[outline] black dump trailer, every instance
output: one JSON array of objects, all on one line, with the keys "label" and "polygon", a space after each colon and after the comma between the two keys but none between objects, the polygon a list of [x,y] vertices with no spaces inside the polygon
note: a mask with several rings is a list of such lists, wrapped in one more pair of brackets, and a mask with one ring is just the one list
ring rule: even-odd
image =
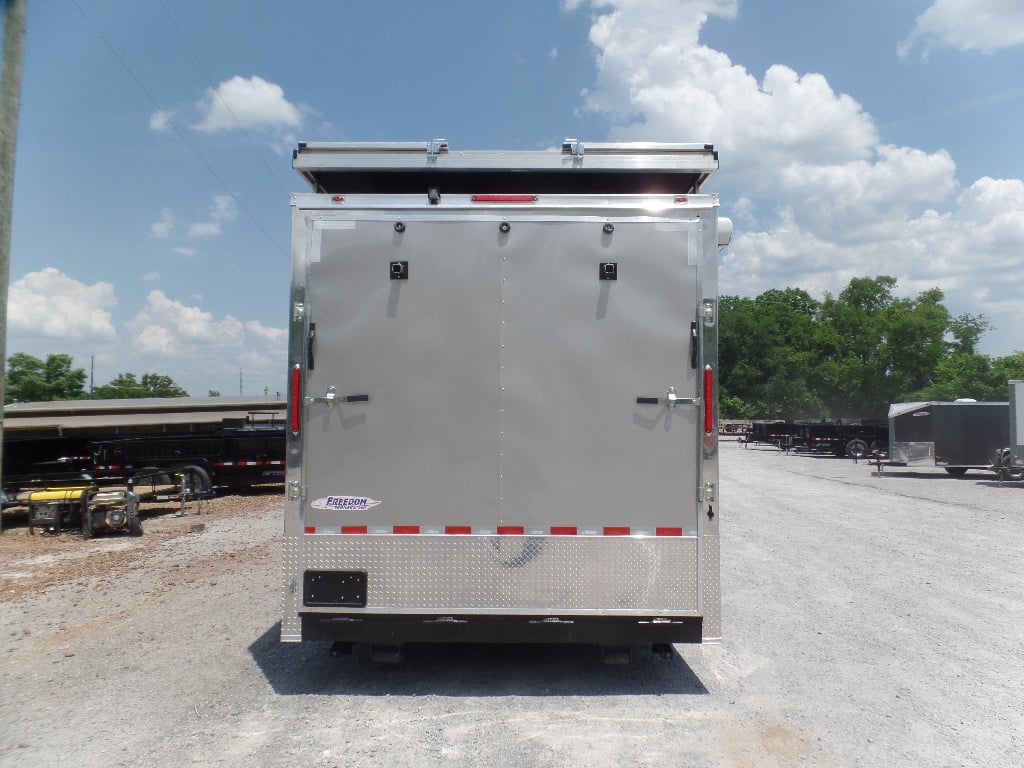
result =
[{"label": "black dump trailer", "polygon": [[971,469],[990,469],[993,455],[996,450],[1009,444],[1009,410],[1007,402],[986,402],[968,401],[898,403],[890,405],[889,415],[890,429],[888,465],[894,466],[943,468],[950,475],[961,476]]}]

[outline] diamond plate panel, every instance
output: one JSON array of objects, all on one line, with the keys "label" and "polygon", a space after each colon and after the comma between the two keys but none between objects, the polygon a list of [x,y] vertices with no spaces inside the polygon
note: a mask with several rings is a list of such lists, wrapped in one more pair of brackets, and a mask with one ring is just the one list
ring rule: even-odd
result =
[{"label": "diamond plate panel", "polygon": [[[306,536],[304,560],[310,570],[365,570],[368,575],[368,610],[471,611],[502,610],[531,611],[599,611],[623,613],[660,611],[697,614],[698,608],[697,540],[693,538],[647,538],[376,536]],[[296,614],[301,604],[301,595],[291,595]]]},{"label": "diamond plate panel", "polygon": [[704,642],[720,642],[722,636],[721,615],[720,547],[720,540],[718,536],[704,536],[701,540],[701,577],[703,594],[701,605],[704,617],[703,628],[703,636]]},{"label": "diamond plate panel", "polygon": [[301,625],[298,614],[301,607],[301,579],[303,571],[303,564],[302,560],[304,549],[301,537],[285,536],[283,543],[283,584],[282,607],[281,640],[285,642],[297,642],[301,640]]}]

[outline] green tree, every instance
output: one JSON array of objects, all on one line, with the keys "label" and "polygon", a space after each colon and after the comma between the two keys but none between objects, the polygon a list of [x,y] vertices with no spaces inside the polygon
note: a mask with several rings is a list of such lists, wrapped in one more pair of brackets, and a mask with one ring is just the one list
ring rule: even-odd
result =
[{"label": "green tree", "polygon": [[822,304],[821,321],[829,326],[836,344],[822,367],[823,395],[833,414],[842,417],[881,417],[886,414],[889,403],[903,400],[909,392],[927,385],[932,379],[937,365],[948,352],[945,336],[950,325],[949,313],[942,304],[943,294],[939,289],[930,289],[911,299],[896,298],[893,294],[897,281],[888,275],[872,278],[854,278],[836,298],[828,294]]},{"label": "green tree", "polygon": [[139,379],[132,373],[121,373],[112,380],[109,384],[95,388],[92,395],[96,399],[155,398],[172,397],[187,397],[188,393],[180,387],[168,376],[152,373],[146,373]]},{"label": "green tree", "polygon": [[741,405],[745,416],[757,418],[821,418],[823,405],[819,396],[819,367],[823,350],[831,343],[826,330],[817,323],[820,304],[800,289],[787,288],[783,290],[770,290],[753,299],[725,295],[720,301],[719,358],[721,375],[719,388],[731,398],[726,403],[732,415]]},{"label": "green tree", "polygon": [[990,382],[998,394],[991,399],[1000,400],[1007,400],[1008,394],[1007,382],[1012,379],[1024,381],[1024,351],[1018,351],[1011,355],[994,359],[991,365]]},{"label": "green tree", "polygon": [[66,354],[47,355],[45,361],[25,353],[15,353],[8,358],[6,376],[5,403],[47,401],[80,399],[85,395],[84,388],[87,377],[85,370],[72,368],[73,358]]}]

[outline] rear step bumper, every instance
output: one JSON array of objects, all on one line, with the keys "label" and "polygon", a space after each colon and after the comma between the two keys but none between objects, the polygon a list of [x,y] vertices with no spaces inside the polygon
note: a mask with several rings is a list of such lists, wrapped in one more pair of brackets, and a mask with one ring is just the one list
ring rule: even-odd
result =
[{"label": "rear step bumper", "polygon": [[389,644],[414,643],[543,643],[627,645],[631,644],[702,643],[703,618],[698,616],[565,616],[456,614],[452,615],[412,615],[353,613],[300,613],[303,640]]}]

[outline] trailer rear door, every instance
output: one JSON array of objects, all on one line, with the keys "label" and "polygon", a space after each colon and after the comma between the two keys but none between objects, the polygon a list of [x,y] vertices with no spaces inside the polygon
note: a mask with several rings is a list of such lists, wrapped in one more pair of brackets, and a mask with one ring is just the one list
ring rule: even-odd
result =
[{"label": "trailer rear door", "polygon": [[[606,233],[602,220],[560,217],[508,219],[503,212],[438,220],[429,216],[389,214],[321,213],[312,224],[307,299],[313,331],[304,385],[302,473],[305,529],[376,533],[664,534],[696,536],[701,424],[698,397],[699,367],[690,325],[697,320],[696,248],[702,248],[700,220],[622,220]],[[683,403],[671,409],[664,404],[671,387]]]}]

